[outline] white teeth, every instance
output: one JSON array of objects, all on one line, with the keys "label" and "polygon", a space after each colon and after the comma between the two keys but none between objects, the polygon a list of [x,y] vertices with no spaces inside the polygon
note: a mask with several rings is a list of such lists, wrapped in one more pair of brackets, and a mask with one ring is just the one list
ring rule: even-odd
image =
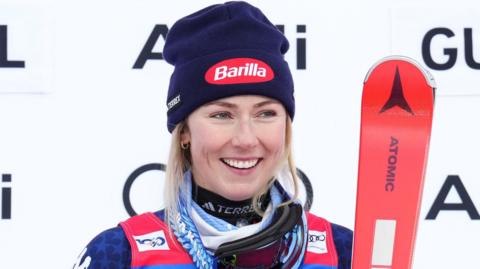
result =
[{"label": "white teeth", "polygon": [[257,163],[258,163],[259,159],[257,159],[246,161],[242,161],[231,159],[222,159],[223,162],[232,167],[238,168],[241,169],[246,169],[254,167]]}]

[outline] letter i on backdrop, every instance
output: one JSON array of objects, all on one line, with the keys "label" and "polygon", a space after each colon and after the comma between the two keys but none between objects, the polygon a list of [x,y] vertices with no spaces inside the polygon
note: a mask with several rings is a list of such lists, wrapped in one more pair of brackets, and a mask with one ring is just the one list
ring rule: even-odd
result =
[{"label": "letter i on backdrop", "polygon": [[2,174],[2,185],[3,185],[1,189],[1,219],[11,219],[11,187],[7,186],[5,186],[6,184],[4,183],[11,183],[11,175],[9,174]]}]

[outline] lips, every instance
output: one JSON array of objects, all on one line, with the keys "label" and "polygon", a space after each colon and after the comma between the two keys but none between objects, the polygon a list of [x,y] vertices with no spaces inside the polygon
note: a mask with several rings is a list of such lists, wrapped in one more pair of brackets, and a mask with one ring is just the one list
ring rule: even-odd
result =
[{"label": "lips", "polygon": [[249,169],[255,167],[261,160],[261,158],[243,159],[241,160],[237,159],[225,158],[221,158],[221,161],[227,165],[227,166],[238,169]]}]

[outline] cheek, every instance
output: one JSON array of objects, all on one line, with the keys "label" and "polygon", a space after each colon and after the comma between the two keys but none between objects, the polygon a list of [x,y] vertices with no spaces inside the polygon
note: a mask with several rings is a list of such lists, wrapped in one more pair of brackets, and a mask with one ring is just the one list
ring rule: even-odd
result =
[{"label": "cheek", "polygon": [[262,140],[264,145],[267,149],[267,150],[272,153],[277,157],[281,158],[280,157],[284,155],[285,149],[285,141],[286,137],[285,132],[285,127],[280,125],[278,128],[274,128],[274,130],[270,130],[267,134],[263,136]]},{"label": "cheek", "polygon": [[210,128],[200,128],[202,127],[191,130],[191,152],[193,160],[202,161],[208,161],[207,157],[218,152],[221,148],[224,142],[224,132],[217,131]]}]

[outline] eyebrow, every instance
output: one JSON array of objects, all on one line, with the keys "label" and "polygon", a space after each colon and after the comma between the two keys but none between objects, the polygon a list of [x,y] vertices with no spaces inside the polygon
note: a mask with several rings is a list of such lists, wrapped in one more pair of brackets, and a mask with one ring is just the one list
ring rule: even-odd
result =
[{"label": "eyebrow", "polygon": [[208,103],[207,106],[215,105],[223,107],[232,108],[236,107],[236,105],[231,103],[220,101],[215,101]]},{"label": "eyebrow", "polygon": [[276,100],[267,100],[262,102],[261,102],[254,105],[256,107],[260,107],[271,104],[280,104],[280,102]]},{"label": "eyebrow", "polygon": [[[207,106],[214,105],[215,105],[228,108],[233,108],[237,107],[237,105],[232,103],[221,101],[215,101],[208,103]],[[276,100],[267,100],[258,103],[253,106],[257,108],[270,104],[280,104],[280,102]]]}]

